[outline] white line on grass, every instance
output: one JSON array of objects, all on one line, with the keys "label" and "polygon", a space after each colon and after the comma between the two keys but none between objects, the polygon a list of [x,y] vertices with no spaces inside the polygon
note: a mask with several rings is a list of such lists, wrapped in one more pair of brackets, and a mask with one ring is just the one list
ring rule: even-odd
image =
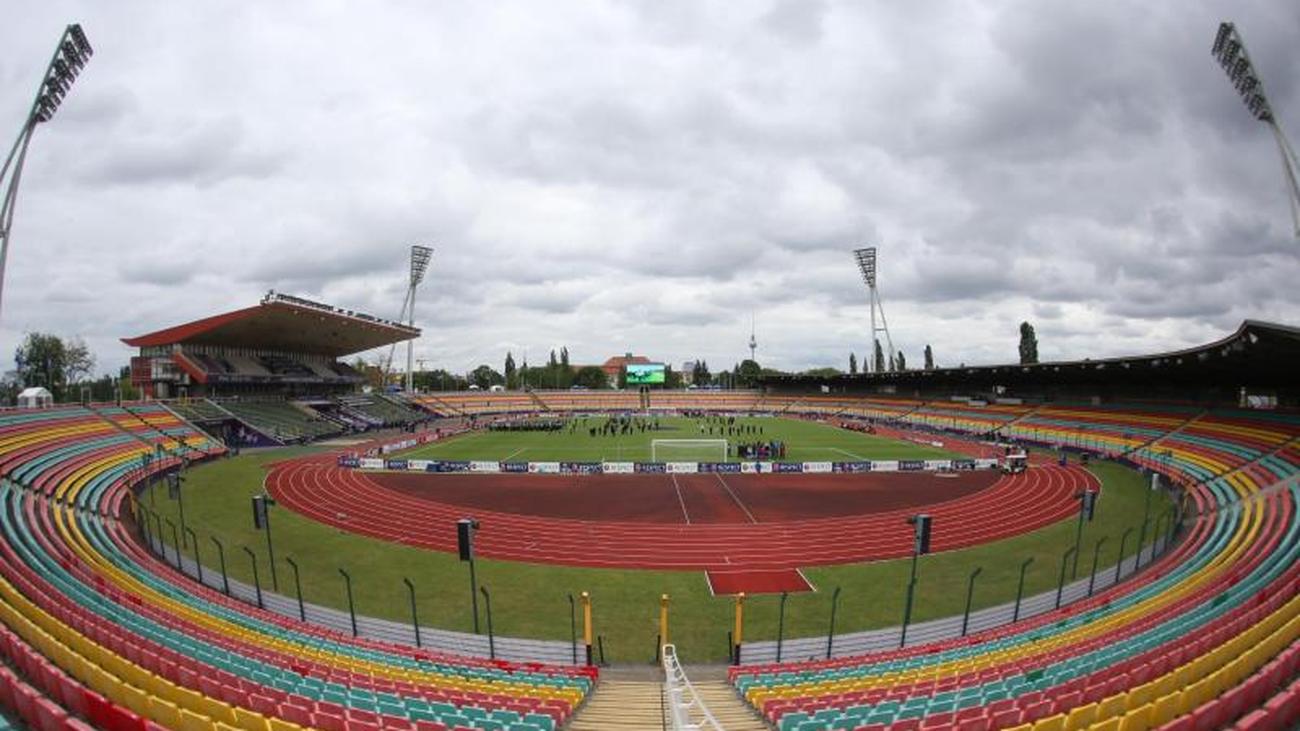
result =
[{"label": "white line on grass", "polygon": [[527,447],[521,447],[505,457],[501,460],[502,462],[509,461],[513,457],[527,450]]},{"label": "white line on grass", "polygon": [[742,510],[747,516],[751,523],[757,524],[758,522],[752,513],[748,508],[735,493],[730,486],[720,474],[714,472],[714,475],[733,500]]}]

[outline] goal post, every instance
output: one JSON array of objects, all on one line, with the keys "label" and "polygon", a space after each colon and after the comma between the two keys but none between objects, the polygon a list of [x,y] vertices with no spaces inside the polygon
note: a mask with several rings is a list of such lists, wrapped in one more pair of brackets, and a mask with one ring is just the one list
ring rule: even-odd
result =
[{"label": "goal post", "polygon": [[651,444],[651,458],[653,462],[694,461],[708,461],[725,462],[728,458],[728,439],[652,439]]}]

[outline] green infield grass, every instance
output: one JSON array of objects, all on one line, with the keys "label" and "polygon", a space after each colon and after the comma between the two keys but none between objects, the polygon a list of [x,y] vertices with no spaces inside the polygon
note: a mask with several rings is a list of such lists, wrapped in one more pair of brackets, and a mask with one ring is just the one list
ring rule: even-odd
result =
[{"label": "green infield grass", "polygon": [[[650,663],[654,652],[660,594],[670,594],[672,639],[688,662],[720,662],[726,659],[733,600],[711,595],[703,572],[592,569],[480,559],[477,563],[478,580],[492,592],[494,629],[500,635],[567,640],[569,636],[569,594],[592,593],[595,632],[603,637],[608,661]],[[281,507],[271,514],[280,593],[293,596],[292,574],[285,558],[293,558],[301,567],[305,600],[341,608],[347,607],[339,566],[351,572],[358,613],[410,621],[404,576],[415,582],[422,625],[467,631],[472,627],[467,567],[453,554],[427,551],[346,533],[308,520]],[[977,566],[983,569],[975,591],[975,608],[1013,600],[1021,561],[1034,557],[1026,582],[1026,595],[1055,588],[1063,552],[1075,543],[1076,520],[1069,519],[1032,533],[974,548],[922,557],[913,621],[961,613],[968,574]],[[230,575],[251,583],[252,571],[242,546],[257,554],[264,588],[270,588],[265,535],[252,527],[250,497],[261,492],[267,464],[308,452],[312,447],[254,451],[192,467],[183,488],[187,522],[198,534],[201,559],[210,572],[219,570],[211,535],[225,542]],[[816,592],[790,595],[784,627],[787,638],[826,633],[832,591],[840,586],[837,633],[899,624],[910,561],[898,560],[804,569]],[[1145,484],[1137,472],[1110,462],[1090,465],[1105,487],[1093,522],[1084,525],[1080,576],[1091,570],[1094,546],[1103,537],[1099,566],[1114,565],[1123,532],[1133,527],[1125,555],[1132,555],[1143,518]],[[455,445],[457,458],[503,458],[522,445],[561,460],[577,458],[542,451],[551,436],[544,434],[487,434],[438,445],[440,451]],[[778,596],[754,596],[747,601],[746,640],[771,639],[776,637]],[[885,441],[846,433],[845,450],[878,458],[915,456],[914,445],[893,443],[898,451],[891,454]],[[143,504],[177,521],[177,502],[168,498],[165,486],[155,486],[142,495]],[[1157,493],[1151,501],[1151,521],[1169,508],[1164,495]],[[474,444],[492,445],[493,453],[468,449]],[[790,429],[824,427],[803,423]],[[776,421],[762,420],[772,433]],[[426,456],[448,456],[443,450]]]}]

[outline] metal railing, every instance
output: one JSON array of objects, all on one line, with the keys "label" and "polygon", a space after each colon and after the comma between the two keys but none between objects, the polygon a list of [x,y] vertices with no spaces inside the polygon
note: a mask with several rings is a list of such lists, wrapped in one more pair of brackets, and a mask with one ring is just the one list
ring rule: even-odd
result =
[{"label": "metal railing", "polygon": [[[712,715],[703,701],[696,693],[677,658],[674,645],[664,644],[661,655],[665,674],[664,689],[667,699],[670,722],[669,728],[673,731],[700,731],[708,728],[714,731],[725,731],[720,723]],[[692,716],[698,716],[699,720],[694,720]]]}]

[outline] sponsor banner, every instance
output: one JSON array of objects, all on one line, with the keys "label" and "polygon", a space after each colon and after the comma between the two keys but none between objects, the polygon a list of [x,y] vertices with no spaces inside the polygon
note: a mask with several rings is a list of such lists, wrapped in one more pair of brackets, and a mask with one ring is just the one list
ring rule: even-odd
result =
[{"label": "sponsor banner", "polygon": [[700,472],[723,473],[729,473],[727,474],[738,473],[741,471],[739,463],[731,463],[703,462],[698,465]]},{"label": "sponsor banner", "polygon": [[755,462],[744,462],[740,464],[741,473],[752,474],[759,473],[762,471],[771,471],[769,470],[763,470],[761,463]]},{"label": "sponsor banner", "polygon": [[928,471],[935,471],[948,470],[953,468],[953,464],[951,460],[926,460],[924,463],[924,469]]},{"label": "sponsor banner", "polygon": [[952,460],[952,469],[957,470],[974,470],[977,464],[975,460],[966,459]]},{"label": "sponsor banner", "polygon": [[598,474],[602,472],[602,464],[589,462],[561,462],[559,472],[566,474]]},{"label": "sponsor banner", "polygon": [[504,473],[525,473],[529,472],[529,463],[523,462],[501,462],[499,465],[500,471]]},{"label": "sponsor banner", "polygon": [[361,461],[358,457],[350,455],[340,455],[337,461],[338,466],[342,467],[353,468],[359,467]]},{"label": "sponsor banner", "polygon": [[494,461],[471,461],[469,465],[469,471],[477,473],[497,473],[501,471],[500,462]]},{"label": "sponsor banner", "polygon": [[538,474],[556,474],[560,473],[560,463],[556,462],[530,462],[528,465],[528,472]]},{"label": "sponsor banner", "polygon": [[858,461],[856,462],[838,462],[832,463],[832,471],[839,473],[864,473],[872,471],[872,462],[866,461]]},{"label": "sponsor banner", "polygon": [[974,464],[975,468],[980,469],[995,468],[999,466],[999,461],[996,459],[983,458],[974,460]]},{"label": "sponsor banner", "polygon": [[630,474],[636,471],[634,463],[628,462],[606,462],[601,465],[602,472],[606,474]]},{"label": "sponsor banner", "polygon": [[828,473],[833,471],[833,466],[831,462],[805,462],[803,465],[803,471],[807,473]]},{"label": "sponsor banner", "polygon": [[384,465],[384,460],[376,458],[363,458],[359,460],[359,466],[363,469],[383,469]]},{"label": "sponsor banner", "polygon": [[665,473],[667,470],[667,464],[660,462],[650,462],[648,463],[635,463],[634,468],[635,472],[642,473]]},{"label": "sponsor banner", "polygon": [[666,465],[666,472],[676,474],[686,474],[699,472],[699,463],[695,462],[668,462]]},{"label": "sponsor banner", "polygon": [[774,462],[769,465],[772,472],[777,473],[799,473],[803,472],[803,463],[792,463]]},{"label": "sponsor banner", "polygon": [[468,472],[470,469],[470,463],[467,461],[457,460],[455,461],[440,461],[432,463],[431,467],[436,466],[436,471],[443,472]]},{"label": "sponsor banner", "polygon": [[925,462],[920,460],[899,460],[897,464],[900,471],[922,471],[925,467]]},{"label": "sponsor banner", "polygon": [[408,471],[429,471],[429,465],[433,463],[429,460],[408,460]]},{"label": "sponsor banner", "polygon": [[880,472],[889,472],[898,471],[900,463],[898,461],[886,460],[881,461],[873,461],[872,463],[871,471]]},{"label": "sponsor banner", "polygon": [[386,469],[404,471],[408,469],[408,461],[404,459],[395,459],[391,460],[386,460],[385,465]]}]

